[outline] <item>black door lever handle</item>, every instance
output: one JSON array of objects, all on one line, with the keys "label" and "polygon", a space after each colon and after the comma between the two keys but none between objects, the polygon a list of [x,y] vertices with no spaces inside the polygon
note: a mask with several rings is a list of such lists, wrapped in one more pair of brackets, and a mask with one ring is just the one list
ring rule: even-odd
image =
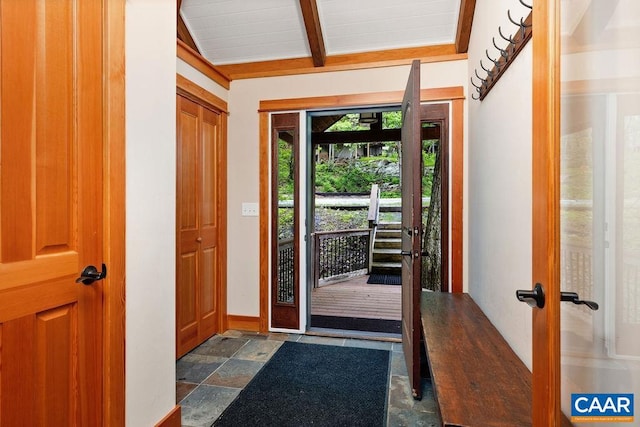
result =
[{"label": "black door lever handle", "polygon": [[90,285],[96,281],[104,279],[106,277],[107,273],[106,265],[103,262],[102,267],[102,271],[98,271],[96,267],[92,265],[85,267],[80,276],[76,279],[76,283],[82,283],[85,285]]},{"label": "black door lever handle", "polygon": [[532,307],[543,308],[545,304],[545,297],[543,288],[540,283],[536,283],[534,289],[530,290],[516,290],[516,296],[518,300],[526,303]]},{"label": "black door lever handle", "polygon": [[599,305],[594,301],[580,300],[579,295],[574,292],[561,292],[561,301],[571,302],[577,305],[585,305],[591,309],[591,310],[595,311],[599,309]]}]

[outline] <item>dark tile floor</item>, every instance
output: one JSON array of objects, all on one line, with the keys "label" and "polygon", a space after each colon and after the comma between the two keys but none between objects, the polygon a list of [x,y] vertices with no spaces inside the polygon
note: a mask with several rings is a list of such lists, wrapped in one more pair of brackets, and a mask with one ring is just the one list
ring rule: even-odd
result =
[{"label": "dark tile floor", "polygon": [[178,403],[182,406],[182,425],[191,427],[210,426],[278,349],[284,340],[330,345],[373,348],[391,351],[392,357],[388,383],[389,387],[387,410],[387,426],[440,426],[440,421],[430,383],[425,382],[423,386],[423,399],[417,402],[412,398],[405,364],[400,343],[394,343],[346,338],[335,338],[304,335],[294,335],[278,333],[262,334],[229,331],[224,334],[213,337],[180,359],[176,364],[177,376],[176,390]]}]

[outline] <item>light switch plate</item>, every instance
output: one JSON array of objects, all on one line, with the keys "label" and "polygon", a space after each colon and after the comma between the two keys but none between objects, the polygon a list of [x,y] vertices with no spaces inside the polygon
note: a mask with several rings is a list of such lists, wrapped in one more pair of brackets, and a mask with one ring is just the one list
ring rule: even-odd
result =
[{"label": "light switch plate", "polygon": [[259,215],[259,207],[258,203],[254,203],[244,202],[242,204],[242,216],[254,216],[254,217]]}]

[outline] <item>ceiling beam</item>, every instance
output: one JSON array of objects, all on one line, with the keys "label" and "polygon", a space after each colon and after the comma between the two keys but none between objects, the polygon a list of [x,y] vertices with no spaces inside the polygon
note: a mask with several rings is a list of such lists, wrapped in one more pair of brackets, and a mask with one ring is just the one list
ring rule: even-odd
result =
[{"label": "ceiling beam", "polygon": [[300,5],[305,25],[308,41],[312,56],[313,63],[315,67],[320,67],[325,66],[326,54],[320,21],[317,7],[316,0],[300,0]]},{"label": "ceiling beam", "polygon": [[457,54],[453,44],[440,45],[386,50],[370,52],[350,54],[327,56],[324,67],[315,67],[311,57],[222,65],[216,67],[232,80],[265,77],[281,76],[338,71],[406,65],[410,64],[414,59],[419,59],[422,63],[450,61],[467,59],[467,54]]},{"label": "ceiling beam", "polygon": [[180,13],[181,3],[182,5],[182,0],[177,0],[177,38],[183,42],[187,45],[192,49],[199,53],[200,52],[184,21]]},{"label": "ceiling beam", "polygon": [[474,13],[476,0],[461,0],[458,21],[455,44],[457,53],[467,53],[471,34]]},{"label": "ceiling beam", "polygon": [[[401,129],[373,129],[369,130],[356,131],[322,132],[312,132],[312,144],[356,143],[389,142],[401,141]],[[429,140],[440,139],[440,127],[426,127],[422,129],[422,140]]]}]

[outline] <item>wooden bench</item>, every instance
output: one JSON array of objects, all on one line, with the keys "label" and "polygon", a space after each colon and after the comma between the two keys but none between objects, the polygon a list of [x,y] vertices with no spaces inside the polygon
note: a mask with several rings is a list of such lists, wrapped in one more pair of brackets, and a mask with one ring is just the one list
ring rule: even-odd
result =
[{"label": "wooden bench", "polygon": [[468,294],[453,294],[423,291],[421,298],[421,319],[430,374],[443,426],[531,426],[532,374]]}]

